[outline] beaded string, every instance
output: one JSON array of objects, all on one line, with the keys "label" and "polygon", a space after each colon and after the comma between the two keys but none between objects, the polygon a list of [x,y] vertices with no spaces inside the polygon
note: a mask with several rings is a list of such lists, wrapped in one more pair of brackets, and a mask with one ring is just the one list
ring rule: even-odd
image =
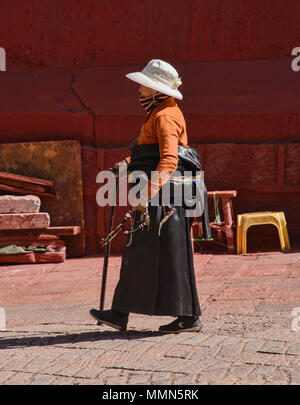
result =
[{"label": "beaded string", "polygon": [[146,207],[146,209],[143,222],[139,223],[139,225],[134,229],[126,230],[125,228],[125,224],[130,217],[131,223],[132,221],[132,211],[131,207],[130,209],[125,215],[121,223],[113,230],[107,235],[101,239],[100,243],[100,247],[102,247],[106,245],[112,241],[121,231],[125,234],[130,234],[135,232],[140,229],[142,230],[146,227],[148,231],[149,230],[151,226],[149,213],[148,211],[148,207]]}]

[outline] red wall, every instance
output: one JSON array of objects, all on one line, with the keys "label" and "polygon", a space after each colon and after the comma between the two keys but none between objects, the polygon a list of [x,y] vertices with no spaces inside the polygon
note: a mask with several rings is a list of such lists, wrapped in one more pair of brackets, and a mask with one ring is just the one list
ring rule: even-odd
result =
[{"label": "red wall", "polygon": [[[96,235],[104,235],[108,211],[98,207],[95,200],[97,172],[129,154],[128,143],[137,136],[145,116],[138,103],[137,85],[125,78],[125,73],[141,69],[151,58],[161,58],[174,64],[182,78],[184,99],[179,104],[185,114],[190,144],[197,145],[201,151],[208,189],[238,189],[238,197],[234,203],[235,213],[259,210],[282,210],[286,213],[292,245],[300,241],[300,220],[297,211],[299,193],[271,193],[259,194],[245,188],[248,184],[276,185],[280,176],[286,184],[299,185],[300,162],[300,73],[291,70],[291,50],[300,44],[299,18],[300,4],[299,0],[200,0],[63,0],[1,0],[0,11],[0,46],[5,48],[7,56],[7,72],[0,72],[0,142],[32,141],[62,139],[78,139],[82,143],[86,225],[88,253],[97,253]],[[279,145],[284,145],[285,169],[280,175]],[[122,250],[122,238],[113,247],[114,253]],[[259,243],[268,239],[269,229],[264,234]],[[121,219],[122,209],[115,217]]]},{"label": "red wall", "polygon": [[218,61],[264,59],[289,56],[291,49],[299,44],[299,24],[300,4],[299,0],[130,0],[1,0],[0,9],[0,35],[1,45],[8,51],[8,68],[18,67],[22,69],[45,68],[115,66],[144,63],[146,60],[159,57],[174,63],[183,63],[203,61]]}]

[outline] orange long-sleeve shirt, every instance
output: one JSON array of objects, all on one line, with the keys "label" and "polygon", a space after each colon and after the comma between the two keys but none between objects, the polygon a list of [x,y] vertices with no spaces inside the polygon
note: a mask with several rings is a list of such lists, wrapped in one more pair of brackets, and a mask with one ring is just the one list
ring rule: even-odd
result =
[{"label": "orange long-sleeve shirt", "polygon": [[[137,145],[159,143],[160,159],[159,163],[155,171],[162,175],[162,171],[168,174],[159,179],[158,183],[154,178],[153,181],[149,180],[147,185],[144,189],[144,191],[148,189],[148,198],[153,197],[166,181],[171,173],[176,170],[178,161],[178,145],[188,146],[188,141],[184,116],[175,101],[174,97],[170,97],[154,108],[154,109],[145,123],[138,138]],[[126,156],[127,163],[130,163],[130,156]],[[146,194],[142,191],[144,195]]]}]

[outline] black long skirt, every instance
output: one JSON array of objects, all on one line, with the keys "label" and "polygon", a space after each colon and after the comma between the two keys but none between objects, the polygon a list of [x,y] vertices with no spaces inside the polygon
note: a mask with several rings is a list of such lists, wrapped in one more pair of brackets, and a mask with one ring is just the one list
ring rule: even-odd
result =
[{"label": "black long skirt", "polygon": [[[119,280],[113,298],[112,309],[128,313],[132,312],[150,315],[185,316],[197,316],[201,315],[196,286],[191,241],[191,218],[185,215],[185,208],[181,206],[175,206],[171,203],[166,207],[167,211],[174,207],[175,211],[161,227],[159,236],[159,225],[164,213],[161,206],[149,206],[149,212],[151,223],[151,230],[139,230],[131,234],[128,234],[123,253]],[[140,211],[135,211],[132,225],[135,227],[141,215]]]}]

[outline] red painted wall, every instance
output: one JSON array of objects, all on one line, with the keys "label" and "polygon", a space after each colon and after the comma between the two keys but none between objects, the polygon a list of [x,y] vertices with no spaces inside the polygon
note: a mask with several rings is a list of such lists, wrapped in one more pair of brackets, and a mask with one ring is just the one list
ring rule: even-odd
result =
[{"label": "red painted wall", "polygon": [[[97,172],[129,154],[128,142],[137,137],[145,116],[138,102],[137,85],[124,77],[125,73],[141,69],[151,58],[160,58],[172,62],[182,76],[184,100],[179,103],[186,117],[190,144],[199,146],[203,160],[208,189],[238,189],[238,196],[234,203],[235,213],[272,209],[285,211],[292,243],[300,242],[300,218],[296,214],[300,193],[258,194],[245,188],[249,184],[276,184],[278,180],[278,147],[285,144],[285,169],[282,175],[286,184],[299,185],[300,102],[300,73],[291,70],[291,50],[300,44],[299,18],[300,4],[299,0],[146,0],[30,0],[24,1],[2,0],[0,6],[0,46],[5,48],[7,56],[7,72],[0,72],[0,142],[32,141],[62,139],[79,139],[83,148],[84,194],[88,253],[98,253],[96,238],[105,232],[108,210],[97,207],[95,199],[97,188],[95,181]],[[253,245],[265,243],[270,237],[270,230],[266,229],[258,236],[253,234]],[[114,243],[112,251],[121,253],[123,238]],[[273,233],[270,245],[278,247],[278,242]],[[116,213],[116,220],[120,219],[124,209]]]},{"label": "red painted wall", "polygon": [[265,59],[289,56],[291,49],[299,43],[299,26],[300,4],[299,0],[130,0],[1,0],[0,9],[0,35],[1,45],[8,51],[8,69],[15,67],[23,69],[46,68],[113,66],[144,63],[147,59],[162,58],[174,63],[186,63],[190,62]]}]

